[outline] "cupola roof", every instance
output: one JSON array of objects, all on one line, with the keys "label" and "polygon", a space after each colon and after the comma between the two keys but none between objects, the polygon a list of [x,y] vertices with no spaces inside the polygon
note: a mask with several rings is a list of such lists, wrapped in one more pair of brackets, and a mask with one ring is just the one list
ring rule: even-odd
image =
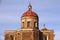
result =
[{"label": "cupola roof", "polygon": [[38,15],[34,12],[32,10],[32,6],[29,2],[28,9],[27,11],[23,13],[22,17],[31,16],[38,17]]}]

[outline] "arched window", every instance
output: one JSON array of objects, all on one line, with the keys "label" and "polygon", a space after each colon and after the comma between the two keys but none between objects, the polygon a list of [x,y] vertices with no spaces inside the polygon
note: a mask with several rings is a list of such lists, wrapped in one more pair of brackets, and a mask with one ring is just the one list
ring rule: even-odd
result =
[{"label": "arched window", "polygon": [[37,22],[34,22],[34,27],[37,27]]},{"label": "arched window", "polygon": [[27,27],[30,27],[30,21],[27,22]]},{"label": "arched window", "polygon": [[14,40],[14,36],[12,35],[10,35],[11,40]]}]

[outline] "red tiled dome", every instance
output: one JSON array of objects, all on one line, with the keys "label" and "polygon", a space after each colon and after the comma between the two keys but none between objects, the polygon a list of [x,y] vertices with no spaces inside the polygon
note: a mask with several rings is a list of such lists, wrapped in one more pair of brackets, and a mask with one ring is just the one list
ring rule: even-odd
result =
[{"label": "red tiled dome", "polygon": [[32,7],[30,3],[28,6],[28,11],[24,12],[22,16],[23,17],[29,16],[33,16],[38,17],[38,15],[36,13],[32,11]]},{"label": "red tiled dome", "polygon": [[37,17],[38,15],[34,12],[30,10],[26,11],[28,12],[23,13],[22,17],[29,16],[33,16]]}]

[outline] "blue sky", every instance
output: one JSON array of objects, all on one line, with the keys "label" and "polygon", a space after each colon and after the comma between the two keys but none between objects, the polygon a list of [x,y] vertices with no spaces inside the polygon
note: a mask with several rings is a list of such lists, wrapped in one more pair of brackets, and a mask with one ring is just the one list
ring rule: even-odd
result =
[{"label": "blue sky", "polygon": [[[3,38],[4,34],[4,31],[7,30],[15,30],[21,27],[21,21],[20,23],[21,19],[20,21],[21,18],[20,18],[25,11],[27,11],[28,8],[27,7],[29,3],[28,0],[0,0],[0,40],[3,40],[4,36]],[[60,40],[59,35],[60,37],[60,31],[59,33],[60,27],[59,28],[60,24],[60,0],[31,0],[31,4],[33,8],[31,9],[38,14],[39,18],[39,29],[41,29],[44,23],[45,25],[46,23],[46,28],[49,29],[53,29],[55,33],[55,38],[53,39],[58,40]]]}]

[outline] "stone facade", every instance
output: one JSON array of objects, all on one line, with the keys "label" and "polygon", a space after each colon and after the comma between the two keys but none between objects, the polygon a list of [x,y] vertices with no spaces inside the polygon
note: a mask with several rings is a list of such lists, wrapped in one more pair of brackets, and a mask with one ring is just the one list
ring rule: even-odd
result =
[{"label": "stone facade", "polygon": [[39,27],[39,20],[38,15],[33,12],[32,13],[32,8],[31,4],[29,4],[28,9],[28,11],[23,14],[21,18],[21,28],[17,30],[9,30],[5,31],[4,36],[4,40],[54,40],[54,32],[55,31],[51,30],[46,29],[45,24],[44,26],[40,31],[38,25]]},{"label": "stone facade", "polygon": [[19,29],[21,30],[12,31],[14,30],[6,31],[5,34],[5,40],[54,40],[54,31],[52,30],[41,30],[35,29],[37,30],[29,29],[25,30],[27,29]]}]

